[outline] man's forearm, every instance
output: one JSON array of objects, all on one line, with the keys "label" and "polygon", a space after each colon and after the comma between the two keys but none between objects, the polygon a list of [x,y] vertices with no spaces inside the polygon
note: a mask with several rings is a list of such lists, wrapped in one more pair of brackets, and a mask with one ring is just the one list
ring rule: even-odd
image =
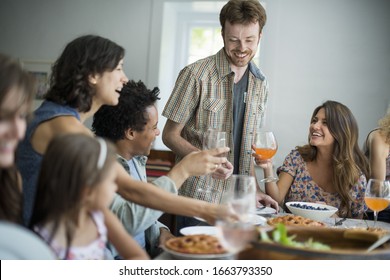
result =
[{"label": "man's forearm", "polygon": [[199,151],[199,149],[194,146],[182,137],[180,136],[170,135],[164,138],[164,144],[168,147],[177,155],[181,157],[184,157],[190,153],[194,151]]},{"label": "man's forearm", "polygon": [[187,216],[199,216],[209,218],[214,213],[208,213],[211,209],[209,203],[176,195],[155,187],[151,184],[138,181],[131,178],[122,167],[118,164],[121,168],[118,171],[118,176],[117,180],[118,188],[118,193],[127,200],[155,209],[168,213]]}]

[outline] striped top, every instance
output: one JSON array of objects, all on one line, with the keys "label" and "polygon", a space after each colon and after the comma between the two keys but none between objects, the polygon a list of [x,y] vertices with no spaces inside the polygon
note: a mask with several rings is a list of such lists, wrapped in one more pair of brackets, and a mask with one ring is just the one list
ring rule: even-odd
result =
[{"label": "striped top", "polygon": [[[172,93],[163,111],[162,115],[175,122],[185,124],[181,134],[183,138],[190,142],[195,147],[202,149],[202,139],[207,129],[212,128],[227,132],[226,144],[231,148],[228,158],[231,163],[234,157],[233,132],[233,100],[234,76],[223,48],[218,53],[187,66],[180,72]],[[268,95],[268,84],[265,77],[252,61],[249,65],[249,73],[246,108],[244,114],[243,132],[238,174],[250,174],[253,162],[251,146],[257,124],[261,122],[264,116]],[[206,183],[206,177],[190,177],[179,190],[179,194],[200,199],[208,200],[195,193],[196,189]],[[226,181],[213,179],[212,185],[213,189],[221,193],[225,189]]]}]

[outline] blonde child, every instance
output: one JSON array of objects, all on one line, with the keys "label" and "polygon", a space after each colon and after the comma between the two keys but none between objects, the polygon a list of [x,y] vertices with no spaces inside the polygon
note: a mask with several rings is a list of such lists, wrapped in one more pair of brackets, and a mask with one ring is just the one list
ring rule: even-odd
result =
[{"label": "blonde child", "polygon": [[30,227],[40,235],[51,247],[59,259],[105,259],[109,257],[105,248],[107,239],[111,242],[125,259],[149,259],[148,255],[125,230],[120,222],[108,208],[112,201],[117,188],[115,181],[117,175],[115,165],[116,159],[115,150],[112,145],[101,138],[95,138],[82,134],[67,134],[53,139],[44,155],[38,181],[37,194],[32,216]]}]

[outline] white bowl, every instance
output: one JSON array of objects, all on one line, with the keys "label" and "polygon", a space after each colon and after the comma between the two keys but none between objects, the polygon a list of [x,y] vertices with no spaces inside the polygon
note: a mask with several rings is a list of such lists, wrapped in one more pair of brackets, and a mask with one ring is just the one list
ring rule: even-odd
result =
[{"label": "white bowl", "polygon": [[[295,201],[291,201],[293,202],[287,202],[286,204],[287,208],[291,211],[291,213],[307,218],[318,221],[322,221],[330,217],[336,212],[339,210],[335,207],[328,205],[317,203],[301,202]],[[303,207],[308,207],[313,209],[306,209],[295,206],[296,204],[297,204]]]}]

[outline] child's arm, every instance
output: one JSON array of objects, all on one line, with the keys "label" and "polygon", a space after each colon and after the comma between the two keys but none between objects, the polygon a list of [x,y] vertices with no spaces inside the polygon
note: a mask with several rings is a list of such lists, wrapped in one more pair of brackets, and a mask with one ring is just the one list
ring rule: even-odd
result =
[{"label": "child's arm", "polygon": [[141,259],[143,260],[150,259],[148,255],[145,250],[143,250],[127,231],[126,231],[124,227],[117,217],[108,209],[104,209],[103,211],[105,219],[105,223],[107,228],[108,234],[108,239],[114,246],[118,252],[120,256],[124,259]]}]

